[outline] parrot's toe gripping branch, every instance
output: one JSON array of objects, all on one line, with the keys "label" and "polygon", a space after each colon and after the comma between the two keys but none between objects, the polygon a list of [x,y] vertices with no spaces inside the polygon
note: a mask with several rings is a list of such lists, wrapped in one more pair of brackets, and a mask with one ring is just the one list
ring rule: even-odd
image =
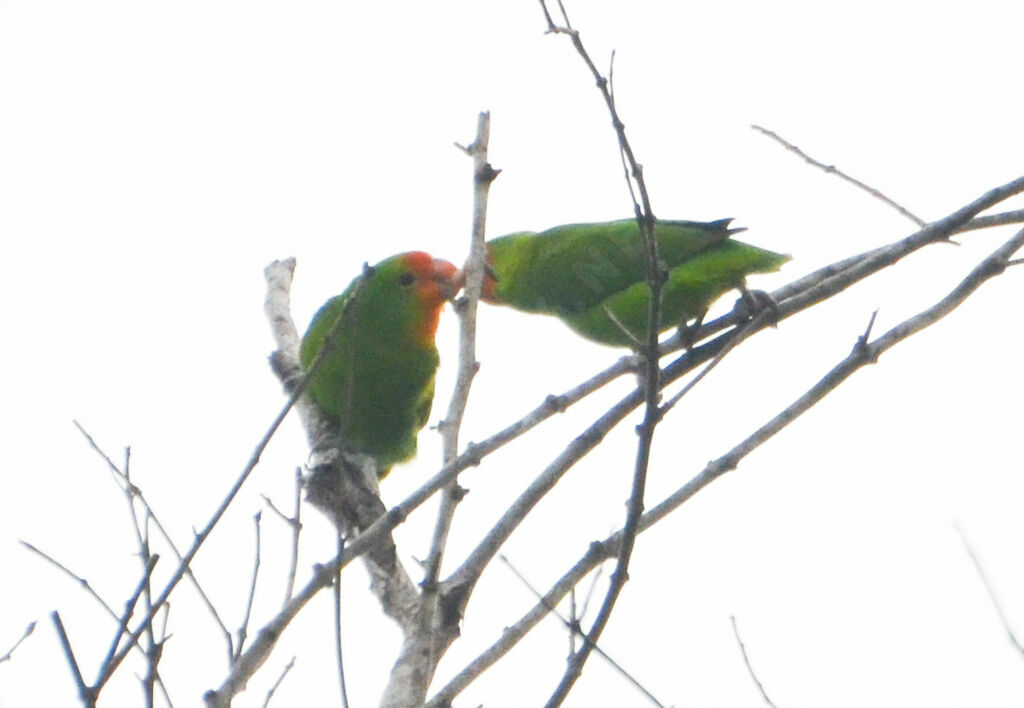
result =
[{"label": "parrot's toe gripping branch", "polygon": [[765,311],[771,311],[773,322],[777,322],[779,314],[779,304],[768,292],[761,290],[750,290],[746,288],[745,283],[738,285],[741,295],[734,306],[734,312],[747,322]]},{"label": "parrot's toe gripping branch", "polygon": [[706,314],[706,309],[691,322],[685,321],[680,324],[678,329],[680,340],[684,349],[688,352],[696,343],[696,335],[703,323],[703,319]]}]

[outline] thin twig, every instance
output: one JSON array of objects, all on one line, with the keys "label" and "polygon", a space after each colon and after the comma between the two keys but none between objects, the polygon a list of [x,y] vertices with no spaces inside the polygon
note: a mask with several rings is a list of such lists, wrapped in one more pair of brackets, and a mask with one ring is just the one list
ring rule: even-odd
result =
[{"label": "thin twig", "polygon": [[292,537],[289,567],[283,604],[287,604],[292,595],[297,571],[299,538],[302,529],[301,516],[301,496],[303,485],[303,480],[301,468],[296,468],[293,507],[293,516],[288,515],[278,509],[271,499],[265,494],[260,495],[270,510],[290,527]]},{"label": "thin twig", "polygon": [[[76,574],[59,562],[33,545],[23,540],[20,543],[28,550],[36,554],[53,565],[71,578],[83,588],[106,612],[110,618],[123,629],[119,630],[123,633],[124,629],[121,623],[124,617],[115,612],[111,606],[99,596],[86,579]],[[158,675],[153,676],[166,697],[166,689],[163,685]],[[150,652],[138,645],[137,650],[146,655],[148,661]],[[151,572],[143,577],[144,582],[148,582]],[[149,556],[151,561],[157,556]]]},{"label": "thin twig", "polygon": [[101,605],[110,617],[117,621],[119,620],[119,616],[106,601],[103,600],[84,577],[79,576],[64,565],[32,544],[23,540],[19,540],[22,546],[31,552],[37,555],[60,570],[82,587],[95,601]]},{"label": "thin twig", "polygon": [[[142,592],[143,608],[148,613],[152,608],[152,585],[149,570],[152,557],[149,530],[150,515],[147,510],[142,521],[139,520],[132,491],[135,487],[131,482],[131,447],[126,445],[123,467],[123,482],[118,483],[124,493],[143,568],[145,574]],[[145,634],[144,651],[147,658],[145,676],[141,679],[146,708],[154,708],[154,687],[160,681],[157,667],[162,654],[162,647],[156,638],[151,624]],[[161,689],[166,697],[167,692],[161,683]]]},{"label": "thin twig", "polygon": [[32,634],[36,626],[36,622],[32,621],[27,626],[23,634],[10,648],[3,656],[0,656],[0,664],[10,660],[11,660],[13,653],[20,645],[20,644]]},{"label": "thin twig", "polygon": [[95,708],[96,691],[86,685],[78,664],[76,660],[65,628],[57,611],[52,611],[51,617],[56,629],[68,663],[71,668],[82,702],[88,708]]},{"label": "thin twig", "polygon": [[293,656],[286,665],[277,679],[270,689],[268,691],[263,704],[263,708],[268,708],[268,707],[273,696],[283,681],[286,676],[293,667],[297,658]]},{"label": "thin twig", "polygon": [[[730,338],[727,344],[718,351],[711,360],[698,374],[688,381],[684,387],[661,406],[661,416],[666,415],[672,408],[719,364],[729,352],[733,351],[741,342],[748,338],[756,330],[755,323],[750,323],[738,328]],[[767,313],[761,312],[758,317],[765,317]]]},{"label": "thin twig", "polygon": [[584,598],[584,600],[580,614],[581,617],[586,615],[592,598],[597,587],[604,570],[604,566],[598,566],[592,577],[591,583]]},{"label": "thin twig", "polygon": [[1008,619],[989,579],[978,557],[959,524],[955,523],[954,527],[962,542],[968,555],[973,563],[996,611],[997,615],[1007,634],[1009,640],[1018,652],[1024,655],[1024,647],[1010,626]]},{"label": "thin twig", "polygon": [[301,514],[301,496],[303,484],[301,468],[296,468],[293,501],[292,534],[291,552],[288,577],[286,586],[285,601],[291,598],[294,587],[297,571],[299,548],[299,540],[302,529]]},{"label": "thin twig", "polygon": [[[73,424],[83,436],[89,445],[105,462],[115,480],[132,501],[136,499],[141,503],[146,513],[146,518],[151,521],[180,564],[183,557],[170,535],[163,525],[142,491],[112,460],[78,421],[72,420]],[[186,567],[186,575],[199,595],[224,638],[229,662],[233,654],[233,637],[215,607],[190,568]],[[147,599],[147,614],[153,613],[156,609],[149,606],[152,602]]]},{"label": "thin twig", "polygon": [[745,646],[740,636],[736,621],[734,616],[730,615],[733,631],[747,669],[758,690],[767,704],[773,708],[775,708],[775,704],[771,700],[767,694],[761,682],[754,671],[747,654]]},{"label": "thin twig", "polygon": [[[567,659],[571,659],[576,650],[575,642],[580,624],[581,615],[577,613],[576,593],[575,586],[570,592],[569,596],[570,606],[570,624],[571,630],[568,634],[569,648]],[[499,556],[504,561],[508,562],[504,555]]]},{"label": "thin twig", "polygon": [[800,157],[810,164],[838,177],[864,191],[875,198],[895,209],[901,214],[923,228],[928,223],[876,189],[848,175],[833,165],[827,165],[816,160],[805,153],[800,149],[774,132],[755,124],[750,127],[774,140],[787,149]]},{"label": "thin twig", "polygon": [[[342,708],[349,708],[347,693],[342,646],[341,599],[341,572],[340,567],[334,576],[333,583],[334,635],[334,640]],[[339,557],[343,553],[345,540],[339,531],[337,537],[337,549]]]},{"label": "thin twig", "polygon": [[623,541],[605,598],[586,636],[587,640],[569,662],[561,680],[545,705],[550,708],[561,705],[579,676],[589,655],[608,622],[626,581],[639,520],[642,513],[648,466],[655,430],[661,419],[659,408],[660,387],[659,383],[660,369],[658,361],[661,300],[661,292],[667,276],[660,261],[655,233],[655,218],[641,167],[627,138],[624,125],[619,116],[608,80],[602,76],[583,45],[578,31],[573,28],[561,0],[558,4],[564,23],[560,28],[553,23],[544,1],[540,0],[549,31],[567,35],[594,78],[610,114],[624,165],[628,165],[626,180],[644,246],[647,284],[650,290],[646,339],[641,350],[644,354],[643,370],[644,416],[640,428],[630,494],[628,499]]},{"label": "thin twig", "polygon": [[97,679],[95,685],[97,691],[104,685],[152,621],[157,611],[167,600],[174,589],[187,572],[190,564],[244,484],[258,463],[267,445],[305,388],[305,381],[301,381],[287,402],[278,414],[258,444],[249,460],[225,497],[201,531],[196,536],[190,548],[182,558],[177,568],[154,603],[152,608],[131,635],[127,646],[105,665]]},{"label": "thin twig", "polygon": [[[126,603],[124,611],[119,620],[119,626],[106,656],[100,666],[101,675],[106,666],[113,660],[122,639],[125,635],[136,605],[140,597],[150,582],[152,574],[159,559],[158,555],[154,554],[150,556],[148,564],[138,585]],[[98,681],[93,687],[93,695],[98,697],[103,686]],[[131,648],[131,644],[124,648],[126,652]]]},{"label": "thin twig", "polygon": [[[300,371],[292,371],[284,384],[291,393],[288,400],[259,443],[242,472],[203,530],[196,534],[196,538],[163,591],[154,603],[154,608],[131,635],[129,645],[105,667],[96,683],[97,691],[107,681],[140,635],[152,621],[155,613],[167,600],[170,594],[187,571],[190,563],[254,469],[267,445],[289,412],[302,397],[309,380],[308,374],[312,374],[324,359],[327,348],[326,343],[311,362],[306,376],[302,376]],[[274,319],[281,308],[287,312],[291,277],[294,267],[294,259],[274,263],[264,270],[269,284],[264,307],[269,318]],[[262,645],[257,650],[244,652],[235,664],[226,685],[234,691],[226,697],[213,691],[207,693],[207,703],[220,706],[242,687],[250,674],[246,673],[254,661],[261,665],[270,651]],[[298,340],[293,326],[272,328],[280,350],[286,350],[292,355],[288,358],[297,363]],[[300,602],[288,604],[278,617],[293,617],[286,611],[294,609],[295,613],[309,600],[308,596]],[[335,336],[345,318],[345,312],[327,335],[328,342]],[[276,641],[276,636],[267,638],[265,626],[258,639],[268,639],[270,648]],[[352,301],[357,297],[362,279],[352,292]],[[370,550],[368,542],[362,551]],[[300,415],[305,407],[300,406]]]},{"label": "thin twig", "polygon": [[312,598],[321,590],[331,586],[335,574],[359,555],[351,553],[351,544],[347,544],[345,553],[336,556],[329,562],[316,566],[313,576],[307,583],[285,606],[279,613],[261,628],[247,650],[243,652],[219,688],[207,692],[203,697],[208,707],[215,708],[227,708],[230,704],[231,698],[244,688],[248,680],[266,661],[283,631]]},{"label": "thin twig", "polygon": [[261,562],[261,511],[257,511],[254,516],[254,531],[255,535],[253,572],[242,622],[237,632],[236,652],[232,658],[235,662],[241,654],[246,640],[248,627],[250,620]]},{"label": "thin twig", "polygon": [[[591,648],[608,663],[611,667],[628,681],[652,703],[657,706],[664,708],[663,704],[645,687],[616,661],[609,656],[600,646],[595,645]],[[562,623],[569,631],[569,637],[575,637],[579,635],[584,642],[589,641],[581,629],[574,614],[571,621],[562,616],[555,607],[545,605],[548,612]],[[523,584],[526,588],[538,598],[539,602],[544,603],[544,598],[536,589],[512,564],[504,554],[499,554],[499,558]],[[572,592],[569,597],[573,597]]]}]

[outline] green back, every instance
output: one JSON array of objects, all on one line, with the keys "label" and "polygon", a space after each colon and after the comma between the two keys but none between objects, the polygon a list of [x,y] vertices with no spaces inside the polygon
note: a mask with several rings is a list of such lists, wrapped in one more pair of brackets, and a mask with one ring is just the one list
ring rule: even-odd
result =
[{"label": "green back", "polygon": [[[729,239],[672,268],[662,293],[660,332],[702,315],[720,295],[741,285],[746,274],[776,271],[789,257]],[[631,346],[634,340],[645,341],[649,314],[650,290],[645,280],[641,280],[582,312],[561,318],[572,328],[584,337],[613,346]],[[623,327],[632,334],[633,340],[623,331]],[[618,324],[608,316],[610,310]]]},{"label": "green back", "polygon": [[[488,242],[488,252],[495,279],[495,300],[520,310],[567,316],[579,314],[637,282],[646,279],[646,260],[640,231],[635,219],[602,223],[574,224],[556,227],[540,233],[525,232],[507,235]],[[658,221],[654,227],[660,258],[670,269],[695,255],[724,242],[737,231],[728,227],[730,218],[708,223],[685,221]]]},{"label": "green back", "polygon": [[[395,464],[410,458],[416,453],[416,435],[428,419],[434,391],[434,375],[440,359],[432,339],[425,343],[417,332],[425,316],[425,308],[417,297],[416,286],[403,282],[402,275],[411,272],[400,256],[394,256],[375,266],[370,275],[355,279],[342,294],[327,301],[314,316],[300,346],[300,362],[307,370],[340,316],[345,318],[324,357],[310,381],[308,390],[325,415],[338,422],[342,439],[350,448],[376,458],[381,477]],[[354,291],[356,299],[346,311],[346,305]]]}]

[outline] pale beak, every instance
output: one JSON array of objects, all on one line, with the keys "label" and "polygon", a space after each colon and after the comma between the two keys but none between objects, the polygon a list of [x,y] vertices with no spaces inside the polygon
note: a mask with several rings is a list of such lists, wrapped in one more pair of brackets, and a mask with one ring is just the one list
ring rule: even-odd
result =
[{"label": "pale beak", "polygon": [[458,291],[462,288],[463,278],[462,272],[457,269],[453,264],[445,260],[435,258],[433,262],[434,266],[434,276],[439,288],[441,294],[444,300],[452,301]]}]

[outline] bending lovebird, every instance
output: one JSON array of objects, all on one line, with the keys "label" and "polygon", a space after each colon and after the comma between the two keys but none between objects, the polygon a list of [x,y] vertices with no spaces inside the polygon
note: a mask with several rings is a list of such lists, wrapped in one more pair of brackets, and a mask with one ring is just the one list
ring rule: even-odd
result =
[{"label": "bending lovebird", "polygon": [[380,479],[385,476],[393,465],[415,456],[418,431],[426,424],[433,401],[435,372],[439,363],[435,334],[442,305],[454,296],[453,278],[457,271],[454,265],[419,251],[395,255],[366,270],[341,294],[327,301],[316,313],[300,345],[300,363],[307,371],[326,342],[327,349],[312,373],[307,389],[324,415],[338,423],[340,436],[347,447],[375,459]]},{"label": "bending lovebird", "polygon": [[[513,233],[487,242],[488,267],[482,297],[485,301],[523,311],[557,316],[579,334],[594,341],[611,346],[632,346],[646,339],[650,293],[646,278],[646,258],[639,227],[634,219],[610,222],[564,225],[541,232]],[[668,277],[663,289],[659,333],[703,315],[714,300],[729,290],[741,286],[748,274],[778,270],[790,257],[736,241],[730,237],[743,229],[729,229],[730,218],[706,223],[687,221],[657,221],[654,228],[660,259],[668,269]]]}]

